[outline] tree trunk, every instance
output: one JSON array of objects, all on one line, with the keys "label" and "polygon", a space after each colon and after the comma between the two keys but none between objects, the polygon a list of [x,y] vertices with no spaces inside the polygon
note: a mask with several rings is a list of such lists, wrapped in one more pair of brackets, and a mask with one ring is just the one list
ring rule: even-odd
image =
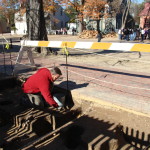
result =
[{"label": "tree trunk", "polygon": [[131,2],[131,0],[128,0],[127,5],[128,5],[126,13],[124,20],[123,26],[125,27],[126,22],[129,11]]},{"label": "tree trunk", "polygon": [[83,21],[79,21],[79,30],[78,30],[80,34],[83,30]]},{"label": "tree trunk", "polygon": [[124,20],[127,9],[127,5],[126,5],[123,12],[122,17],[122,21],[121,26],[122,30],[124,27],[123,23],[124,25]]},{"label": "tree trunk", "polygon": [[[27,4],[26,8],[27,8],[26,14],[27,24],[27,31],[29,40],[43,40],[47,41],[48,39],[46,30],[44,14],[43,7],[43,0],[27,0]],[[36,50],[39,52],[41,52],[41,49]]]},{"label": "tree trunk", "polygon": [[[82,17],[79,21],[79,32],[80,34],[83,30],[83,15]],[[82,5],[83,6],[85,2],[85,0],[80,0],[80,5]],[[81,13],[81,12],[80,11],[80,13]]]},{"label": "tree trunk", "polygon": [[97,20],[97,31],[101,30],[100,29],[100,20],[101,19]]},{"label": "tree trunk", "polygon": [[124,28],[126,23],[127,18],[129,11],[131,3],[131,0],[128,0],[127,3],[127,5],[124,13],[122,19],[122,28]]}]

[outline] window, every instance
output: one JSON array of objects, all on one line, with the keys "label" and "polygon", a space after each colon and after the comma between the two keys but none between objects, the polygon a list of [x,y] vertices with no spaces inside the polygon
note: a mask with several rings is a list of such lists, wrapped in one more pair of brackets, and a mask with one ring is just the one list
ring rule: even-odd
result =
[{"label": "window", "polygon": [[144,28],[145,27],[149,28],[150,26],[150,19],[148,17],[147,19],[146,17],[145,22]]}]

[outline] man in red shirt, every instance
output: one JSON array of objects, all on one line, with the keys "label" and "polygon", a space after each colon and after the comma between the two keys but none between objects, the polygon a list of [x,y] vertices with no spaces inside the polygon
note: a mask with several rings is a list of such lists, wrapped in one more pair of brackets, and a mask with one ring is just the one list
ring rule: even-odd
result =
[{"label": "man in red shirt", "polygon": [[58,99],[53,97],[51,93],[52,89],[52,85],[54,81],[58,79],[62,74],[60,69],[58,67],[54,67],[50,72],[50,70],[46,68],[42,68],[37,71],[36,73],[29,77],[23,85],[22,88],[23,92],[27,94],[32,105],[44,108],[45,104],[44,100],[45,101],[50,105],[57,108],[58,106],[62,107],[63,105]]}]

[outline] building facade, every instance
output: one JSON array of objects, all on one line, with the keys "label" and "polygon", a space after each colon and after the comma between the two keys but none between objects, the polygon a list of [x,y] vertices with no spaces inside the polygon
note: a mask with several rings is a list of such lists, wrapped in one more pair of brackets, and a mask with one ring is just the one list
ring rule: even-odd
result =
[{"label": "building facade", "polygon": [[15,28],[17,28],[13,31],[11,31],[12,35],[14,33],[21,35],[23,35],[27,33],[27,28],[26,17],[26,13],[22,14],[19,13],[21,12],[17,12],[16,14],[15,12],[15,18],[14,16],[15,21],[14,19],[15,24]]},{"label": "building facade", "polygon": [[[50,14],[51,13],[46,13],[44,14],[46,25],[47,32],[48,34],[52,34],[52,30],[60,30],[62,28],[66,27],[69,20],[69,16],[68,18],[67,16],[64,12],[63,8],[60,6],[58,6],[57,9],[57,11]],[[15,32],[16,34],[20,34],[23,35],[27,33],[27,29],[26,16],[26,12],[25,12],[22,14],[19,13],[21,12],[17,12],[15,15],[15,21],[14,19],[16,29]]]},{"label": "building facade", "polygon": [[51,13],[45,13],[46,27],[48,33],[51,34],[56,33],[53,31],[57,30],[60,30],[61,28],[65,28],[67,27],[67,23],[68,23],[70,19],[69,18],[64,12],[63,8],[61,6],[57,6],[57,11],[54,12],[50,14]]},{"label": "building facade", "polygon": [[140,12],[139,17],[140,15],[140,27],[143,28],[150,28],[150,3],[145,3],[145,5],[144,9]]}]

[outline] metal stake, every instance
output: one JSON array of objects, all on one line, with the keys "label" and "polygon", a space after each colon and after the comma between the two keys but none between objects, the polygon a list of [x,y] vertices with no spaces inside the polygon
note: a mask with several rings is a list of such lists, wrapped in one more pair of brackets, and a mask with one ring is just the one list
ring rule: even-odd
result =
[{"label": "metal stake", "polygon": [[5,57],[5,53],[4,42],[2,40],[3,50],[4,62],[4,69],[6,75],[6,66]]},{"label": "metal stake", "polygon": [[66,53],[66,72],[67,84],[67,93],[69,88],[68,87],[68,58],[67,60],[68,57]]},{"label": "metal stake", "polygon": [[10,52],[10,57],[11,65],[12,75],[14,75],[13,70],[13,66],[12,62],[11,51]]}]

